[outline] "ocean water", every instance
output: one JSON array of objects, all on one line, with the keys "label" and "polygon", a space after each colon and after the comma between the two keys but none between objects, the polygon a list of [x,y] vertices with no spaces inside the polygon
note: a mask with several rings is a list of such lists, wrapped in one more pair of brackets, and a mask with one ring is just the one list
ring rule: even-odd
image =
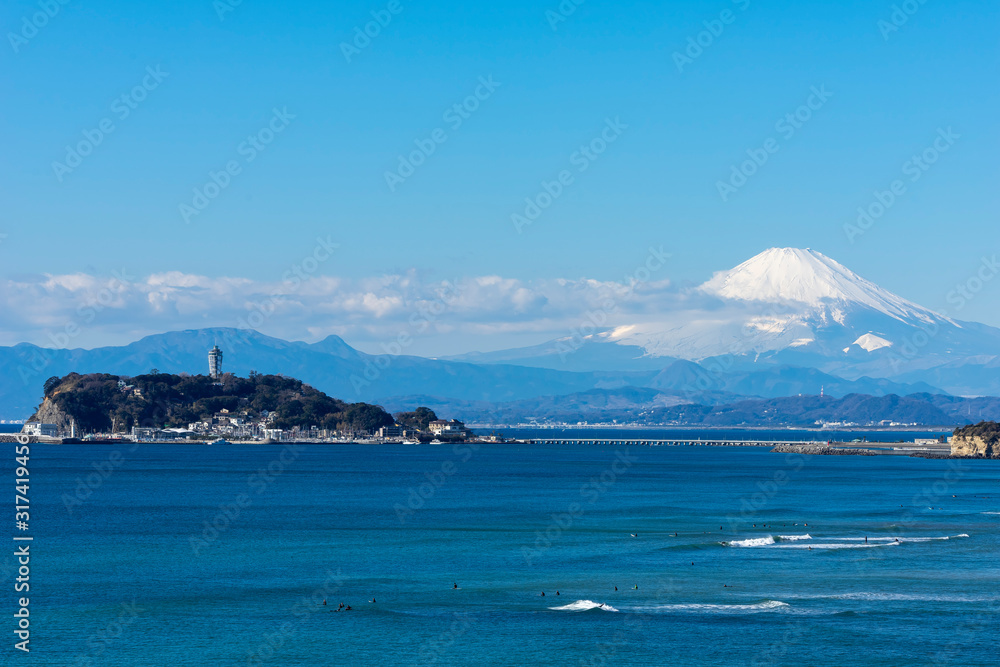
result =
[{"label": "ocean water", "polygon": [[[807,457],[769,453],[765,448],[469,446],[126,446],[31,446],[31,663],[42,665],[522,665],[701,664],[710,665],[996,665],[1000,595],[1000,463],[881,457]],[[12,556],[0,556],[7,610],[14,609]],[[5,444],[5,477],[13,487],[13,446]],[[10,615],[4,656],[15,654]]]}]

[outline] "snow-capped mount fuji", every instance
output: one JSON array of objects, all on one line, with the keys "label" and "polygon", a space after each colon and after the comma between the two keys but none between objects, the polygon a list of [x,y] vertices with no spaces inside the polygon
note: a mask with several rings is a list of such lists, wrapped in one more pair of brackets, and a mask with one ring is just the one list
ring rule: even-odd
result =
[{"label": "snow-capped mount fuji", "polygon": [[719,273],[699,288],[705,292],[727,300],[798,303],[817,308],[828,306],[837,314],[836,307],[862,307],[877,311],[904,322],[924,322],[947,321],[954,324],[951,320],[898,296],[859,276],[831,258],[810,249],[772,248],[757,255],[729,271]]},{"label": "snow-capped mount fuji", "polygon": [[698,311],[666,314],[658,321],[620,326],[603,334],[609,342],[640,347],[646,354],[696,360],[724,355],[735,356],[751,355],[754,361],[766,360],[817,366],[827,371],[842,370],[844,365],[869,365],[863,371],[881,373],[877,362],[895,355],[893,363],[910,365],[917,353],[903,352],[909,342],[919,341],[922,354],[954,352],[956,346],[970,352],[982,348],[961,343],[965,337],[962,324],[879,287],[827,256],[810,249],[771,248],[728,271],[718,273],[694,291],[715,300]]},{"label": "snow-capped mount fuji", "polygon": [[[1000,329],[951,319],[882,288],[821,253],[810,249],[770,248],[728,271],[722,271],[688,293],[684,308],[658,313],[642,321],[621,323],[580,340],[558,339],[532,348],[466,356],[467,360],[483,363],[498,362],[577,370],[618,368],[635,370],[664,367],[677,358],[742,371],[778,366],[810,367],[851,380],[863,377],[898,378],[917,383],[928,370],[948,368],[946,372],[927,373],[927,382],[957,393],[1000,393],[1000,376],[989,386],[983,385],[981,366],[1000,363]],[[975,384],[964,381],[967,363],[977,367]]]}]

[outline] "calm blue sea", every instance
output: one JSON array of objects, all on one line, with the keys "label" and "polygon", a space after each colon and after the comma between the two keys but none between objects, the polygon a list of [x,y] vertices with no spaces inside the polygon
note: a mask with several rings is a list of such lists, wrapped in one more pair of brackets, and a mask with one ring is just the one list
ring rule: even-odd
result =
[{"label": "calm blue sea", "polygon": [[[447,446],[205,446],[183,445],[31,446],[31,663],[41,665],[525,665],[697,665],[997,665],[1000,590],[1000,462],[927,460],[898,457],[806,457],[770,453],[764,448]],[[7,623],[4,663],[14,663],[12,547],[0,559]],[[13,488],[13,445],[4,444],[4,476]]]}]

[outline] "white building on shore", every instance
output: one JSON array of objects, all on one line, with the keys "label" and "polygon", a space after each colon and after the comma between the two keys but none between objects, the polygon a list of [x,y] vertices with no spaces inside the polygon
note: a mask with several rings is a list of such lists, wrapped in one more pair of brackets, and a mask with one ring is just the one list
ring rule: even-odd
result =
[{"label": "white building on shore", "polygon": [[47,437],[59,437],[59,430],[56,424],[33,422],[29,422],[24,424],[21,431],[23,434]]}]

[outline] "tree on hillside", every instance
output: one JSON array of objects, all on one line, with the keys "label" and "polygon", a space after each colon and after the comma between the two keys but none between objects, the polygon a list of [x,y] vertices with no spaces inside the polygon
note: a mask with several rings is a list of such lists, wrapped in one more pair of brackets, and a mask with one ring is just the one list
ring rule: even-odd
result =
[{"label": "tree on hillside", "polygon": [[430,422],[439,419],[434,411],[426,407],[417,407],[414,411],[408,412],[401,412],[394,415],[397,422],[403,426],[417,430],[427,430]]},{"label": "tree on hillside", "polygon": [[54,389],[60,384],[61,378],[54,376],[46,380],[43,386],[43,392],[44,396],[49,397]]}]

